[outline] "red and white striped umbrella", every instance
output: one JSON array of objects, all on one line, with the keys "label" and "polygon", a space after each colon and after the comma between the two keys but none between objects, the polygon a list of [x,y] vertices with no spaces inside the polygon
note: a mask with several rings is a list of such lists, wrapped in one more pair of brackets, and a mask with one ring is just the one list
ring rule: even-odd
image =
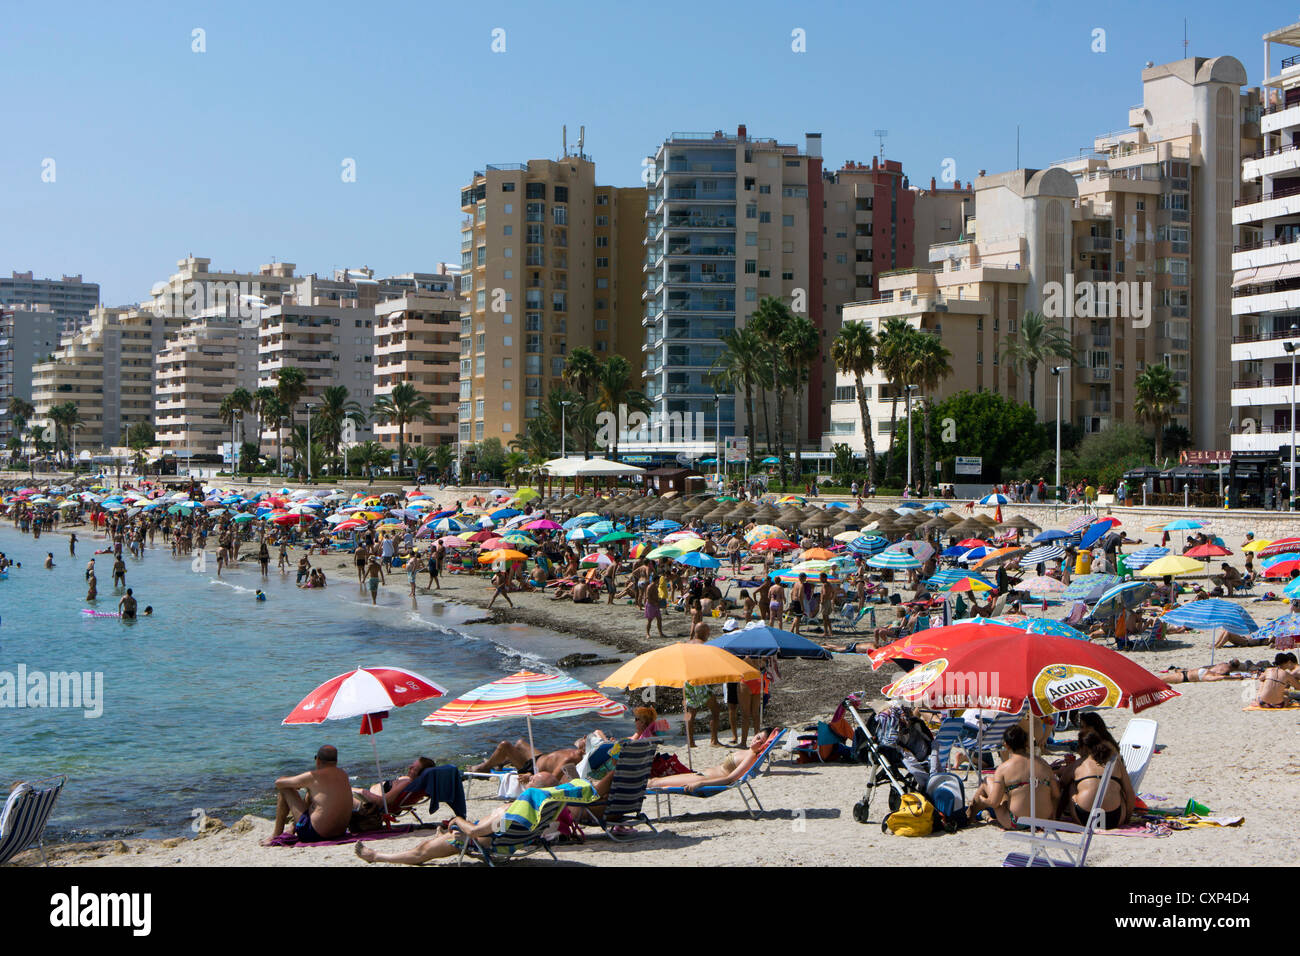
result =
[{"label": "red and white striped umbrella", "polygon": [[305,697],[283,721],[283,725],[320,723],[326,720],[362,717],[361,734],[370,736],[377,771],[382,778],[374,735],[382,729],[382,719],[390,709],[447,695],[445,689],[426,677],[398,667],[369,667],[339,675],[320,685]]}]

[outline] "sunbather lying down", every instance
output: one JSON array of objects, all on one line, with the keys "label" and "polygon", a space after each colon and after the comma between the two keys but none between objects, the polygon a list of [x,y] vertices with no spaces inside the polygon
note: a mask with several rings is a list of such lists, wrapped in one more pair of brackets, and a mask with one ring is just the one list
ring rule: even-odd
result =
[{"label": "sunbather lying down", "polygon": [[483,773],[512,766],[520,772],[520,786],[529,786],[529,775],[541,771],[556,774],[567,764],[578,764],[585,754],[587,741],[584,736],[575,741],[573,747],[559,749],[550,753],[540,755],[522,738],[512,743],[502,740],[489,758],[478,765],[468,768],[468,772]]},{"label": "sunbather lying down", "polygon": [[361,808],[362,804],[367,803],[378,806],[395,807],[408,785],[426,769],[436,764],[431,758],[419,757],[408,768],[405,774],[394,779],[380,782],[367,789],[353,787],[354,810]]},{"label": "sunbather lying down", "polygon": [[1188,668],[1170,667],[1160,675],[1166,683],[1173,684],[1193,682],[1212,682],[1224,680],[1238,680],[1254,678],[1260,670],[1267,666],[1267,662],[1243,661],[1236,659],[1203,666]]},{"label": "sunbather lying down", "polygon": [[695,773],[681,774],[651,779],[647,786],[652,789],[681,787],[688,791],[693,791],[706,786],[729,786],[745,775],[754,765],[768,740],[777,732],[778,728],[768,728],[755,735],[747,749],[730,752],[719,766]]}]

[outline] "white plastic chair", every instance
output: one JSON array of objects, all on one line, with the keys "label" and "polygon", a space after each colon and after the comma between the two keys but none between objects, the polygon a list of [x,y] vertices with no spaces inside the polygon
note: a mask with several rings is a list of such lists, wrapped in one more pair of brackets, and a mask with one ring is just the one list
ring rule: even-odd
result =
[{"label": "white plastic chair", "polygon": [[1003,867],[1060,867],[1081,868],[1085,866],[1088,852],[1095,831],[1105,815],[1101,807],[1119,757],[1114,757],[1108,764],[1102,776],[1086,826],[1058,821],[1023,816],[1019,821],[1031,827],[1027,832],[1007,832],[1006,838],[1027,845],[1027,852],[1012,852],[1003,861]]},{"label": "white plastic chair", "polygon": [[1158,722],[1147,718],[1134,718],[1129,723],[1119,743],[1119,751],[1127,771],[1135,793],[1139,792],[1141,783],[1155,750]]}]

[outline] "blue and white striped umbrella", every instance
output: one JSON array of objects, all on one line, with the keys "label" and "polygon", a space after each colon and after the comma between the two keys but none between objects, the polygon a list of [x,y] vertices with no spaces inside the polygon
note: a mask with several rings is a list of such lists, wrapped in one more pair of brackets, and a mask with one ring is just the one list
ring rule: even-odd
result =
[{"label": "blue and white striped umbrella", "polygon": [[899,507],[905,510],[921,508],[924,506],[918,501],[904,501],[897,507]]},{"label": "blue and white striped umbrella", "polygon": [[595,515],[582,515],[569,518],[562,524],[562,528],[566,530],[572,530],[573,528],[584,527],[598,522],[601,519]]},{"label": "blue and white striped umbrella", "polygon": [[866,563],[870,566],[875,568],[897,570],[906,570],[922,567],[922,562],[909,553],[901,551],[883,551],[869,559]]},{"label": "blue and white striped umbrella", "polygon": [[1031,544],[1044,544],[1059,540],[1069,539],[1072,535],[1068,532],[1058,529],[1049,529],[1041,533],[1032,539]]},{"label": "blue and white striped umbrella", "polygon": [[1132,608],[1146,599],[1154,589],[1155,585],[1153,581],[1147,579],[1126,581],[1108,590],[1098,598],[1092,612],[1094,617],[1105,619],[1118,613],[1121,607]]},{"label": "blue and white striped umbrella", "polygon": [[864,534],[854,539],[847,545],[847,549],[855,554],[871,556],[885,550],[889,543],[885,537],[878,535]]},{"label": "blue and white striped umbrella", "polygon": [[1089,640],[1086,634],[1058,620],[1047,618],[1030,618],[1018,617],[1010,619],[1002,616],[987,618],[974,618],[974,624],[998,624],[1017,628],[1033,634],[1047,635],[1079,640]]},{"label": "blue and white striped umbrella", "polygon": [[466,525],[456,519],[448,517],[439,519],[431,524],[432,530],[440,534],[449,535],[453,535],[466,529]]},{"label": "blue and white striped umbrella", "polygon": [[1009,503],[1009,498],[1003,495],[997,493],[987,495],[979,500],[979,505],[1000,505]]},{"label": "blue and white striped umbrella", "polygon": [[941,552],[940,556],[944,558],[956,559],[964,555],[971,549],[958,545],[954,545]]},{"label": "blue and white striped umbrella", "polygon": [[1074,577],[1061,596],[1063,600],[1082,600],[1088,603],[1096,601],[1109,589],[1120,583],[1120,579],[1117,575],[1103,574],[1088,574]]},{"label": "blue and white striped umbrella", "polygon": [[977,561],[992,553],[998,549],[986,546],[979,546],[966,551],[957,558],[958,563],[966,564],[972,561]]},{"label": "blue and white striped umbrella", "polygon": [[579,528],[571,529],[565,536],[566,540],[573,541],[584,541],[597,539],[602,536],[596,531],[590,528]]},{"label": "blue and white striped umbrella", "polygon": [[662,519],[649,525],[648,530],[657,532],[662,531],[676,531],[682,527],[681,523],[668,519]]},{"label": "blue and white striped umbrella", "polygon": [[1171,549],[1161,547],[1145,547],[1125,556],[1125,566],[1132,571],[1140,570],[1156,560],[1169,554]]},{"label": "blue and white striped umbrella", "polygon": [[1029,568],[1050,561],[1064,559],[1066,554],[1065,549],[1058,545],[1044,545],[1030,551],[1022,557],[1019,563],[1022,568]]},{"label": "blue and white striped umbrella", "polygon": [[1165,623],[1201,630],[1220,628],[1237,635],[1248,635],[1258,630],[1259,626],[1241,606],[1231,601],[1217,598],[1209,598],[1186,603],[1165,614],[1162,619]]}]

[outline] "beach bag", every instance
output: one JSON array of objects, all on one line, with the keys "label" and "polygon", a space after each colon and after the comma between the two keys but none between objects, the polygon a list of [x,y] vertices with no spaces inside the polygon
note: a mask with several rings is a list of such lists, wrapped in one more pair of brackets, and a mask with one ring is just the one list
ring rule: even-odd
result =
[{"label": "beach bag", "polygon": [[934,828],[934,806],[920,793],[906,793],[900,799],[898,808],[885,817],[881,824],[882,832],[889,832],[898,835],[913,837],[930,835]]},{"label": "beach bag", "polygon": [[383,816],[383,807],[363,801],[361,808],[352,812],[348,827],[349,831],[355,834],[371,832],[382,829],[384,825]]},{"label": "beach bag", "polygon": [[652,765],[651,777],[657,778],[681,774],[687,774],[692,772],[676,755],[660,753],[655,756]]},{"label": "beach bag", "polygon": [[556,834],[555,841],[562,844],[580,844],[585,842],[585,834],[570,810],[567,806],[559,815],[556,820]]}]

